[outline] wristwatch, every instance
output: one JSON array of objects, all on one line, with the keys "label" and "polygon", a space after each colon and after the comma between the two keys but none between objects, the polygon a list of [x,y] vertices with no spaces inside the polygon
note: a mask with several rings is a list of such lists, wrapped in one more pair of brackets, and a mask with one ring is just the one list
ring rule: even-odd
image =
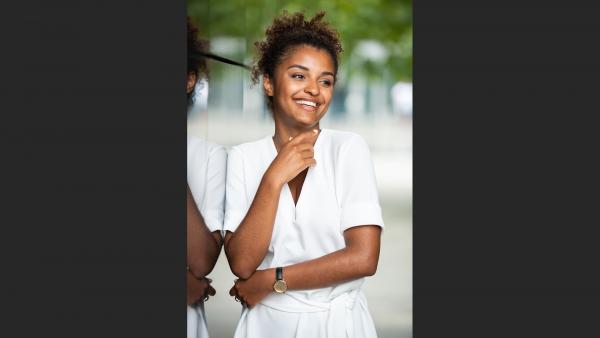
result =
[{"label": "wristwatch", "polygon": [[283,278],[283,268],[281,267],[277,267],[275,271],[276,273],[276,280],[273,286],[273,289],[276,293],[281,294],[287,291],[287,284]]}]

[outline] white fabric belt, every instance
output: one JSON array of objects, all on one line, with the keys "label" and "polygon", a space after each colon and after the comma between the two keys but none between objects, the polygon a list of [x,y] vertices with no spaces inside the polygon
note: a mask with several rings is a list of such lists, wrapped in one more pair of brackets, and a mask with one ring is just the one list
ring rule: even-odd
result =
[{"label": "white fabric belt", "polygon": [[278,294],[272,294],[261,301],[261,304],[280,311],[297,313],[318,312],[329,311],[327,322],[327,338],[344,338],[354,336],[347,330],[352,330],[352,325],[348,325],[346,321],[351,321],[351,312],[358,297],[363,297],[360,288],[365,279],[358,280],[337,285],[331,293],[329,299],[303,299],[292,293]]}]

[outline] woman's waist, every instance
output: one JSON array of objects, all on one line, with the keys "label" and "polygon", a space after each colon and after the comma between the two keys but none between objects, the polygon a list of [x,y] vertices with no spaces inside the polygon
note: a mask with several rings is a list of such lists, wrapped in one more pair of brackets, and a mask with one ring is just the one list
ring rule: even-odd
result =
[{"label": "woman's waist", "polygon": [[356,299],[362,293],[361,288],[365,278],[363,278],[352,281],[338,284],[334,286],[323,288],[308,290],[292,290],[282,294],[272,293],[262,300],[261,304],[280,311],[289,312],[319,312],[331,310],[333,307],[338,308],[344,307],[350,309],[353,307]]}]

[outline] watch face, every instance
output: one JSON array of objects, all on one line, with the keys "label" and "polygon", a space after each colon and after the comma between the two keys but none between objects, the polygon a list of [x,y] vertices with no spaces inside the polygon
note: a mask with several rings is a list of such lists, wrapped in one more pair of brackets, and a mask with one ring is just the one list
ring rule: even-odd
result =
[{"label": "watch face", "polygon": [[287,289],[287,285],[285,281],[283,280],[277,280],[273,286],[274,291],[278,293],[284,293]]}]

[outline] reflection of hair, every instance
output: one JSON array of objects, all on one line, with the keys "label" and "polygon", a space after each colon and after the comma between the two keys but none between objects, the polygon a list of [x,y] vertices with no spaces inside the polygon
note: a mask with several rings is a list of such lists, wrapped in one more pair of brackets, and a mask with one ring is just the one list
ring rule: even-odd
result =
[{"label": "reflection of hair", "polygon": [[[204,40],[198,39],[198,29],[191,21],[189,17],[187,19],[187,67],[188,75],[191,74],[195,75],[197,79],[208,76],[208,70],[206,60],[204,55],[208,50],[208,41]],[[194,91],[187,94],[188,103],[189,105],[192,101]]]},{"label": "reflection of hair", "polygon": [[261,76],[265,74],[272,78],[276,67],[288,52],[299,45],[308,45],[319,49],[323,49],[329,53],[334,63],[334,71],[337,75],[339,56],[342,51],[343,51],[338,33],[329,26],[328,23],[322,20],[325,15],[323,11],[316,14],[310,21],[306,21],[303,13],[298,12],[289,15],[285,10],[282,15],[274,19],[273,24],[265,31],[267,41],[255,42],[258,53],[252,72],[252,81],[254,84],[258,83]]}]

